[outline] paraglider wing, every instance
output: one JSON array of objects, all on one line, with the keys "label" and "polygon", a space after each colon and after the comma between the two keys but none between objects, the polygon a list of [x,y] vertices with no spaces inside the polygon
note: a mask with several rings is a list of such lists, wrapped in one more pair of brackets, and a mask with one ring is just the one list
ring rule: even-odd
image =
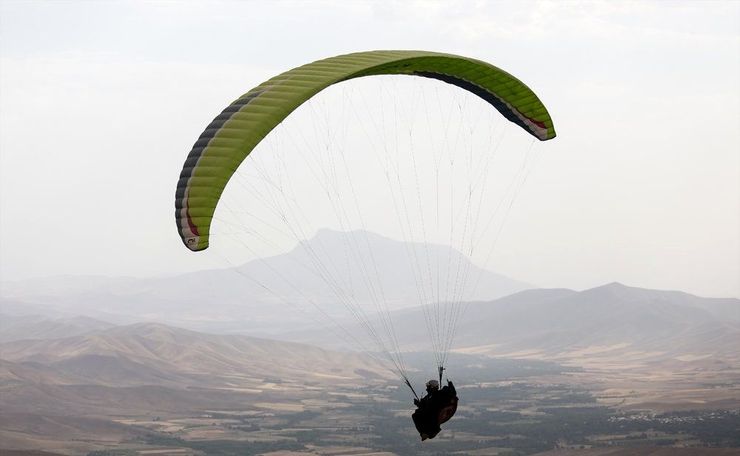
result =
[{"label": "paraglider wing", "polygon": [[542,141],[556,137],[552,121],[545,107],[531,90],[518,79],[490,64],[477,60],[454,55],[422,51],[371,51],[338,56],[311,63],[280,74],[247,92],[228,106],[208,126],[195,143],[185,162],[177,185],[175,202],[178,231],[185,245],[194,252],[208,248],[211,221],[219,199],[227,183],[240,164],[268,133],[300,105],[330,85],[355,78],[376,75],[410,75],[436,79],[462,88],[484,99],[511,121]]}]

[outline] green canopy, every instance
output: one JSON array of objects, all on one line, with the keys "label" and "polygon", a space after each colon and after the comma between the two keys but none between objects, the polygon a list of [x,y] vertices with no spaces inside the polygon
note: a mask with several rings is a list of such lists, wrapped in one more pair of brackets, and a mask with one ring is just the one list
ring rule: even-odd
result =
[{"label": "green canopy", "polygon": [[187,247],[195,252],[208,248],[210,225],[218,201],[227,183],[240,164],[266,135],[300,105],[330,85],[359,77],[379,75],[409,75],[436,79],[462,88],[484,99],[511,121],[542,141],[556,137],[552,121],[545,107],[538,98],[525,84],[499,68],[482,61],[454,55],[422,51],[371,51],[338,56],[314,62],[280,74],[250,90],[228,106],[208,126],[195,143],[184,164],[176,190],[176,220],[180,236]]}]

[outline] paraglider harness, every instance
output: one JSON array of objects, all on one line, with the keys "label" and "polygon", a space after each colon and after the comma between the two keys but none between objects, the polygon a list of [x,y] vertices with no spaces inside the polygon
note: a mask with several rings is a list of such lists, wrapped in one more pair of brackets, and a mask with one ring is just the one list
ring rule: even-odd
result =
[{"label": "paraglider harness", "polygon": [[[455,388],[451,381],[447,380],[447,385],[437,390],[428,391],[428,394],[422,398],[418,396],[408,379],[404,380],[411,390],[415,397],[414,403],[417,407],[416,411],[411,415],[416,428],[420,435],[422,441],[433,438],[441,431],[441,425],[449,420],[455,414],[458,403],[458,399]],[[439,383],[441,384],[444,368],[439,366]]]}]

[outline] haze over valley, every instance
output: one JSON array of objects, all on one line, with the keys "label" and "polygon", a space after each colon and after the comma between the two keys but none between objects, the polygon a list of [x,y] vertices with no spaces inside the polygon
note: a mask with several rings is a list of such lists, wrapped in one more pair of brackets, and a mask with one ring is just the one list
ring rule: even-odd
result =
[{"label": "haze over valley", "polygon": [[[612,283],[584,291],[529,288],[496,299],[465,302],[446,373],[457,385],[462,404],[457,416],[431,445],[418,447],[410,421],[410,392],[400,382],[382,353],[362,354],[341,337],[342,329],[360,335],[363,327],[346,316],[336,328],[332,320],[313,314],[310,325],[301,320],[311,309],[287,310],[240,282],[245,276],[224,269],[159,279],[72,277],[4,284],[0,332],[2,440],[6,448],[42,449],[68,455],[127,448],[134,452],[161,449],[192,454],[228,454],[236,448],[254,448],[255,454],[282,450],[351,454],[384,450],[393,454],[417,454],[463,447],[480,454],[495,454],[503,448],[528,454],[558,446],[602,446],[600,434],[625,433],[612,444],[664,445],[737,444],[728,430],[740,422],[740,300],[733,298],[703,298],[677,291],[649,290]],[[422,310],[413,303],[391,311],[410,378],[419,387],[435,370]],[[397,242],[375,236],[379,263],[398,276]],[[550,438],[541,429],[587,416],[594,427]],[[698,419],[714,421],[729,432],[711,435],[681,427]],[[269,264],[300,264],[300,249],[263,261]],[[483,276],[516,290],[527,285],[483,270]],[[520,419],[525,419],[520,440],[500,439]],[[402,279],[385,291],[401,301],[407,290]],[[320,289],[318,278],[296,272],[295,280]],[[666,428],[636,440],[625,425],[636,430]],[[186,320],[176,308],[179,301],[192,312]],[[211,330],[206,332],[177,327],[178,322]],[[329,302],[328,308],[340,315],[341,307]],[[241,271],[257,271],[256,265],[245,264]],[[209,283],[210,293],[198,289],[197,284]],[[481,418],[497,425],[479,427]],[[243,292],[244,300],[225,299]]]}]

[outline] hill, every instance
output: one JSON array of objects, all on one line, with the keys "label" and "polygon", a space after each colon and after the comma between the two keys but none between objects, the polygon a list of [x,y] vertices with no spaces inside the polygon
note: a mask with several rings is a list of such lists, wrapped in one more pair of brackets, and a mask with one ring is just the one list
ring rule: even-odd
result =
[{"label": "hill", "polygon": [[0,342],[27,339],[52,339],[84,334],[113,327],[113,324],[87,317],[81,316],[51,319],[38,315],[18,315],[0,314]]},{"label": "hill", "polygon": [[50,340],[21,340],[0,344],[0,353],[3,360],[33,366],[46,366],[69,377],[84,377],[87,383],[106,386],[167,385],[223,388],[234,384],[237,379],[244,381],[251,379],[256,383],[265,378],[278,379],[282,382],[318,383],[347,380],[355,381],[379,375],[370,372],[383,372],[383,367],[372,359],[358,354],[333,352],[302,344],[234,335],[210,335],[159,324],[143,323],[106,329],[83,335]]},{"label": "hill", "polygon": [[[496,356],[564,360],[588,356],[630,356],[634,358],[674,358],[692,360],[711,356],[740,360],[740,320],[737,316],[740,299],[704,298],[676,291],[650,290],[613,283],[580,292],[566,289],[536,289],[523,291],[492,301],[465,303],[465,312],[459,321],[454,344],[458,351]],[[403,328],[399,335],[401,345],[410,349],[429,349],[429,344],[422,309],[418,308],[397,311],[392,316],[394,322],[400,322]],[[288,339],[331,347],[337,342],[324,331],[307,331],[284,335]]]},{"label": "hill", "polygon": [[[60,317],[82,315],[118,324],[153,321],[205,332],[269,335],[292,330],[305,329],[328,323],[314,309],[312,303],[320,303],[321,310],[338,318],[350,316],[339,294],[350,294],[359,305],[373,308],[373,294],[378,292],[363,285],[364,268],[373,268],[373,279],[382,283],[384,300],[392,311],[420,304],[409,254],[413,252],[440,259],[440,268],[470,267],[470,277],[481,278],[473,299],[492,299],[532,287],[527,284],[478,268],[459,252],[449,247],[431,244],[405,243],[365,231],[341,232],[321,229],[315,236],[283,254],[252,261],[234,268],[202,271],[168,277],[141,279],[126,277],[115,278],[97,277],[53,277],[2,284],[1,305],[20,315],[24,306],[33,310],[28,312]],[[330,286],[313,265],[318,260],[330,270],[333,280]],[[362,261],[347,262],[348,244],[360,246],[356,254]],[[431,274],[436,276],[436,266],[432,266]],[[336,292],[336,284],[344,290],[340,293]],[[448,270],[440,269],[442,276]]]}]

